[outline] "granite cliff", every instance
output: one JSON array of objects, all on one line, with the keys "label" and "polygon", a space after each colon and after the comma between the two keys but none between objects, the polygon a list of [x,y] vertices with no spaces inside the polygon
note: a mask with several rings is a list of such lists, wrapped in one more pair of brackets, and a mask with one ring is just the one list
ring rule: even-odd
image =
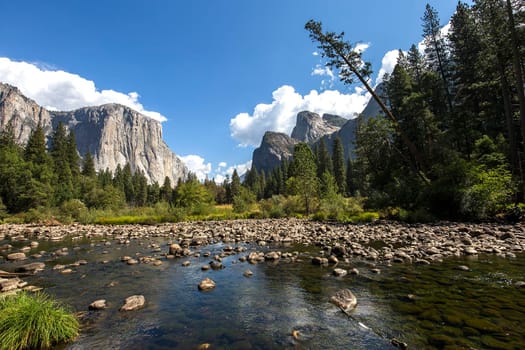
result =
[{"label": "granite cliff", "polygon": [[[353,157],[354,145],[357,127],[360,123],[377,116],[381,114],[381,110],[375,99],[370,99],[370,101],[358,117],[353,119],[346,119],[339,116],[328,114],[319,115],[309,111],[303,111],[298,113],[295,126],[290,136],[283,133],[266,132],[260,146],[253,151],[252,163],[255,168],[260,171],[270,171],[279,164],[281,160],[286,159],[291,160],[295,144],[302,142],[307,142],[313,149],[322,139],[331,152],[333,141],[338,137],[341,139],[346,157]],[[384,93],[382,84],[377,86],[376,91],[381,97]]]},{"label": "granite cliff", "polygon": [[157,121],[147,117],[125,106],[117,104],[109,104],[93,107],[87,107],[67,112],[60,112],[47,110],[25,96],[15,87],[0,82],[0,129],[4,129],[8,124],[12,126],[17,142],[22,145],[26,143],[32,129],[39,124],[44,128],[45,133],[49,136],[54,128],[61,122],[75,134],[79,153],[83,157],[88,151],[94,156],[96,170],[106,169],[115,170],[118,164],[122,166],[129,162],[133,171],[142,170],[149,181],[162,183],[167,175],[174,184],[180,178],[187,174],[187,169],[181,160],[168,147],[162,138],[162,125]]}]

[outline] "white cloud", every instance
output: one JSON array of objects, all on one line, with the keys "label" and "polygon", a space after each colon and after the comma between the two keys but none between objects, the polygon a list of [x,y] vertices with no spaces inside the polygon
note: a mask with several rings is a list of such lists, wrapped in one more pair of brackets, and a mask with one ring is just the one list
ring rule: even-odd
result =
[{"label": "white cloud", "polygon": [[203,181],[210,172],[212,168],[211,163],[206,163],[204,158],[198,155],[188,155],[184,156],[178,156],[184,163],[187,166],[188,170],[195,174],[200,181]]},{"label": "white cloud", "polygon": [[314,56],[319,56],[319,53],[316,51],[315,51],[311,54]]},{"label": "white cloud", "polygon": [[220,162],[218,165],[219,168],[225,168],[227,165],[227,163],[225,162]]},{"label": "white cloud", "polygon": [[13,61],[5,57],[0,57],[0,81],[18,87],[24,95],[34,100],[39,104],[49,109],[66,111],[88,106],[94,106],[109,103],[118,103],[129,107],[153,119],[163,122],[167,119],[158,112],[145,110],[143,106],[139,101],[139,94],[135,92],[124,93],[112,90],[97,90],[94,82],[78,75],[60,70],[48,70],[47,65]]},{"label": "white cloud", "polygon": [[390,50],[383,56],[382,61],[382,65],[378,73],[376,80],[376,85],[383,81],[383,77],[385,73],[392,73],[393,70],[397,63],[397,61],[399,54],[399,50]]},{"label": "white cloud", "polygon": [[362,53],[370,47],[370,43],[357,43],[353,49],[355,52]]},{"label": "white cloud", "polygon": [[320,93],[314,90],[304,96],[296,92],[293,86],[283,85],[272,93],[273,100],[270,104],[261,103],[256,105],[252,113],[240,113],[230,120],[230,128],[231,136],[238,141],[241,146],[258,146],[265,131],[275,131],[290,134],[295,124],[297,112],[307,110],[321,114],[328,113],[339,115],[347,118],[351,118],[362,111],[370,97],[361,89],[352,94],[343,94],[338,91],[332,90],[327,90]]},{"label": "white cloud", "polygon": [[252,163],[251,159],[245,163],[232,166],[227,169],[220,172],[217,172],[214,176],[215,182],[218,183],[223,183],[227,176],[230,180],[231,178],[234,170],[236,169],[239,176],[243,176],[246,172],[247,170],[251,169]]}]

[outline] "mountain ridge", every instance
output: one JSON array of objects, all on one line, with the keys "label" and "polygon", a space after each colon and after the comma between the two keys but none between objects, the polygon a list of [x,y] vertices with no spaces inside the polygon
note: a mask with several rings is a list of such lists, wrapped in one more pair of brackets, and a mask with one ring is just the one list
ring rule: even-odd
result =
[{"label": "mountain ridge", "polygon": [[26,96],[16,87],[8,84],[0,83],[0,128],[2,129],[11,124],[17,142],[24,146],[31,132],[39,123],[42,127],[47,138],[61,121],[67,129],[74,132],[79,153],[82,157],[89,151],[93,156],[96,170],[115,170],[119,164],[122,167],[129,162],[133,171],[143,171],[149,182],[157,182],[162,184],[167,175],[173,183],[187,175],[188,171],[181,159],[173,152],[169,148],[162,138],[162,127],[161,123],[136,111],[129,107],[120,104],[110,103],[92,107],[84,107],[70,111],[51,111],[39,105],[33,100]]}]

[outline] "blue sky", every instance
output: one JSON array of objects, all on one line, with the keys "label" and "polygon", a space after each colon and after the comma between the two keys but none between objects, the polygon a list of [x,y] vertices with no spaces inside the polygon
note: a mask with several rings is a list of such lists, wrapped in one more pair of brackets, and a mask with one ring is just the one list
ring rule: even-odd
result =
[{"label": "blue sky", "polygon": [[[414,0],[370,0],[366,1],[334,0],[317,1],[307,0],[246,0],[224,1],[214,0],[170,1],[166,0],[46,1],[21,0],[4,2],[1,7],[0,81],[17,85],[29,96],[41,104],[56,109],[71,109],[82,105],[115,102],[127,104],[157,119],[163,119],[163,137],[172,150],[186,160],[189,166],[203,175],[220,179],[238,165],[241,173],[266,129],[289,132],[298,111],[307,108],[319,112],[338,113],[350,118],[362,108],[368,98],[358,86],[349,87],[341,85],[323,68],[321,59],[303,26],[311,18],[322,21],[326,29],[345,32],[347,39],[354,43],[361,43],[364,58],[372,63],[374,83],[381,67],[388,69],[396,59],[392,50],[406,49],[421,41],[421,19],[427,2]],[[455,0],[427,1],[438,10],[442,23],[447,23],[457,4]]]}]

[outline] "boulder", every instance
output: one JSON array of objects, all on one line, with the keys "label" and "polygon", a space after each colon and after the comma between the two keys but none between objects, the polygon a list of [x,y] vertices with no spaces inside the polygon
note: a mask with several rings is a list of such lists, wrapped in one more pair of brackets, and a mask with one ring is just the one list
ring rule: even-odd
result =
[{"label": "boulder", "polygon": [[102,299],[92,302],[89,306],[89,309],[92,310],[99,310],[107,308],[107,305],[106,300]]},{"label": "boulder", "polygon": [[198,286],[198,289],[202,291],[207,291],[215,288],[216,287],[216,283],[212,280],[210,278],[206,278],[200,282]]},{"label": "boulder", "polygon": [[348,289],[342,289],[336,293],[330,298],[330,302],[334,304],[340,308],[343,312],[347,313],[354,309],[357,304],[357,300],[354,294]]},{"label": "boulder", "polygon": [[26,257],[25,253],[21,252],[16,252],[18,253],[12,253],[7,255],[7,260],[18,261],[18,260],[22,260],[26,259]]},{"label": "boulder", "polygon": [[338,277],[342,277],[346,275],[347,275],[347,270],[339,268],[335,268],[333,271],[333,274]]},{"label": "boulder", "polygon": [[125,303],[124,304],[120,309],[120,311],[130,311],[138,309],[144,306],[145,302],[145,297],[142,295],[133,295],[125,299]]}]

